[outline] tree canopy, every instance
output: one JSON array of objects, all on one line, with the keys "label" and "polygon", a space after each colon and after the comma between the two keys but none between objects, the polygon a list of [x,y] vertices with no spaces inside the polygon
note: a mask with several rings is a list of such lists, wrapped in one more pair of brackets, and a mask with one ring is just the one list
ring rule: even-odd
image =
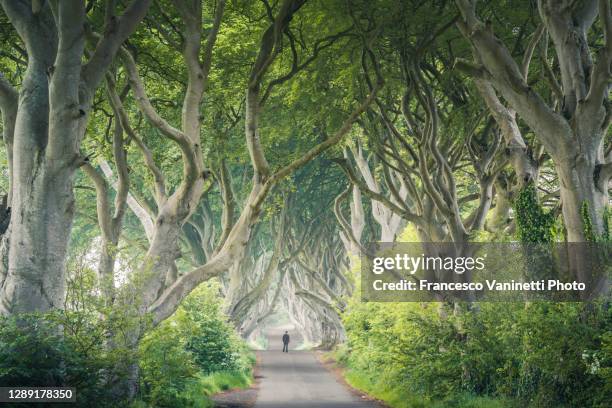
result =
[{"label": "tree canopy", "polygon": [[[2,0],[0,16],[0,101],[2,133],[0,192],[0,314],[6,318],[32,313],[74,312],[76,270],[87,269],[92,273],[88,296],[92,321],[107,325],[105,348],[161,347],[150,330],[176,330],[163,321],[174,318],[187,331],[201,324],[196,301],[188,295],[218,280],[206,296],[223,296],[222,310],[243,338],[256,337],[265,321],[280,310],[285,310],[309,342],[329,347],[351,343],[355,366],[364,369],[365,340],[384,348],[369,328],[384,330],[385,322],[369,321],[363,310],[393,319],[397,312],[372,311],[358,301],[360,256],[369,257],[368,243],[406,241],[427,243],[454,242],[457,256],[465,255],[469,242],[610,242],[611,118],[612,13],[609,0],[560,1],[384,0],[210,0]],[[419,317],[426,320],[443,348],[461,324],[427,310]],[[492,307],[465,318],[468,330],[503,330],[487,319],[501,311]],[[228,332],[214,310],[205,313],[222,333]],[[117,324],[129,315],[132,320],[119,342]],[[413,337],[415,323],[396,316]],[[144,372],[154,373],[156,361],[142,362]],[[469,392],[494,392],[483,382]],[[534,321],[519,311],[524,329]],[[574,309],[562,309],[558,316],[580,314]],[[434,395],[429,383],[419,390]],[[212,358],[195,354],[196,363]],[[593,348],[602,347],[600,341],[588,340]],[[541,320],[553,324],[544,311]]]}]

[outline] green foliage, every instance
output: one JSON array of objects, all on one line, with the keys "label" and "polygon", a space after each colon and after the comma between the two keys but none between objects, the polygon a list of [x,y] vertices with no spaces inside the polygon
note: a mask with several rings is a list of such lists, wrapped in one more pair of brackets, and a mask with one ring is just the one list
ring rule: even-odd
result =
[{"label": "green foliage", "polygon": [[584,201],[581,206],[580,211],[581,218],[583,223],[584,229],[585,240],[588,242],[610,242],[610,210],[608,206],[604,208],[602,216],[602,220],[603,230],[601,234],[599,234],[594,231],[593,222],[589,209],[589,205],[588,202]]},{"label": "green foliage", "polygon": [[514,203],[514,208],[516,216],[517,232],[520,241],[528,243],[539,243],[552,242],[554,239],[554,223],[555,221],[553,212],[545,212],[538,201],[536,188],[534,183],[529,183],[522,189],[518,193]]},{"label": "green foliage", "polygon": [[237,339],[233,329],[220,312],[220,302],[210,301],[217,295],[212,292],[219,289],[215,286],[202,286],[182,304],[181,309],[183,314],[178,317],[189,336],[186,348],[193,353],[196,362],[203,372],[207,373],[236,370],[241,366],[240,356],[237,352],[243,349],[242,342]]},{"label": "green foliage", "polygon": [[131,353],[127,350],[116,349],[113,354],[108,353],[104,346],[104,329],[83,312],[59,312],[47,314],[23,314],[18,317],[0,318],[0,383],[4,386],[68,386],[77,388],[77,406],[90,407],[92,401],[97,401],[97,406],[118,406],[107,383],[110,378],[120,381],[126,377],[125,365],[117,364],[117,361],[129,361]]},{"label": "green foliage", "polygon": [[338,353],[339,360],[349,368],[347,378],[355,385],[387,401],[394,407],[465,407],[469,406],[538,407],[603,407],[610,398],[610,335],[612,328],[612,314],[605,305],[578,303],[541,303],[526,305],[519,303],[480,303],[478,312],[466,312],[457,316],[446,316],[439,304],[393,303],[378,304],[353,302],[343,316],[348,336],[347,346]]},{"label": "green foliage", "polygon": [[191,354],[185,347],[185,339],[176,325],[168,324],[163,324],[142,340],[140,347],[141,358],[140,362],[143,384],[143,398],[155,406],[167,407],[176,406],[186,406],[188,402],[183,394],[190,384],[197,381],[198,370]]},{"label": "green foliage", "polygon": [[595,242],[596,236],[593,229],[593,225],[591,217],[589,213],[589,207],[588,202],[584,201],[581,206],[580,210],[580,214],[583,222],[585,239],[588,242]]},{"label": "green foliage", "polygon": [[206,376],[201,378],[199,385],[201,390],[207,395],[211,395],[223,391],[232,389],[245,388],[251,384],[252,380],[250,373],[250,371],[240,370],[235,370],[233,371],[224,371],[212,373]]},{"label": "green foliage", "polygon": [[[112,385],[126,380],[130,364],[137,361],[136,352],[130,348],[120,334],[129,331],[137,322],[131,317],[129,308],[105,308],[96,294],[96,284],[95,273],[82,262],[84,258],[76,256],[68,263],[66,310],[43,314],[22,314],[18,316],[0,318],[0,384],[26,386],[69,386],[77,388],[77,406],[89,406],[92,400],[96,400],[98,406],[118,406]],[[108,343],[112,337],[113,341],[112,349]]]},{"label": "green foliage", "polygon": [[604,207],[603,220],[603,240],[606,242],[611,242],[611,229],[610,220],[612,217],[612,211],[611,211],[609,206]]},{"label": "green foliage", "polygon": [[209,395],[226,389],[247,387],[251,381],[254,355],[234,332],[221,311],[218,285],[210,284],[196,290],[174,316],[147,334],[136,351],[130,346],[129,335],[125,339],[122,333],[130,333],[136,322],[125,307],[120,311],[98,306],[94,294],[95,282],[91,269],[79,269],[72,262],[67,303],[71,310],[46,314],[34,314],[0,318],[0,383],[4,386],[68,386],[77,388],[77,406],[89,407],[94,400],[99,407],[123,407],[127,402],[118,398],[116,385],[126,381],[132,363],[139,363],[141,379],[139,399],[133,406],[178,407],[210,407]]},{"label": "green foliage", "polygon": [[255,361],[253,354],[247,348],[246,344],[237,336],[220,309],[219,289],[217,284],[208,284],[200,287],[191,294],[173,316],[165,321],[147,335],[140,344],[140,365],[142,372],[142,399],[151,405],[158,407],[193,407],[206,406],[207,396],[223,390],[248,386],[251,379],[251,369]]},{"label": "green foliage", "polygon": [[[504,406],[603,406],[612,392],[612,340],[609,311],[598,305],[552,304],[521,305],[483,304],[478,312],[443,318],[436,304],[364,304],[352,302],[344,315],[349,342],[338,357],[349,366],[348,380],[397,406],[499,407]],[[407,80],[399,57],[418,51],[410,64],[424,67],[440,110],[439,138],[445,152],[468,141],[468,136],[481,128],[482,100],[461,83],[466,80],[451,66],[456,57],[472,57],[470,48],[453,26],[458,12],[453,2],[343,1],[311,1],[294,16],[290,28],[296,48],[290,47],[288,34],[262,85],[263,91],[275,80],[291,74],[291,79],[275,87],[261,109],[258,132],[272,170],[287,164],[335,132],[355,105],[368,92],[360,60],[365,36],[376,54],[387,85],[379,94],[379,108],[365,113],[350,134],[373,154],[376,143],[388,149],[393,143],[375,111],[392,113],[397,128],[412,144],[415,136],[402,119],[400,102],[406,92],[409,109],[415,109],[414,84]],[[142,387],[137,406],[208,406],[207,394],[248,385],[253,357],[221,313],[217,285],[206,285],[195,291],[172,317],[147,334],[136,352],[125,333],[141,322],[131,303],[137,303],[139,291],[117,293],[118,307],[106,307],[96,293],[94,271],[84,267],[69,276],[67,312],[0,319],[0,383],[4,385],[68,384],[79,388],[77,405],[114,405],[111,384],[123,381],[132,362],[140,362]],[[243,132],[244,92],[262,34],[270,23],[264,2],[229,1],[213,52],[211,71],[201,111],[203,161],[214,170],[222,158],[228,163],[237,203],[244,202],[252,172]],[[182,23],[171,0],[154,1],[146,19],[126,43],[135,56],[148,95],[161,116],[173,127],[180,128],[186,77],[182,48]],[[304,219],[324,223],[320,215],[329,211],[329,203],[344,187],[346,180],[328,160],[343,154],[337,146],[286,179],[283,186],[299,194]],[[131,126],[147,146],[165,177],[169,194],[177,190],[182,180],[181,149],[145,119],[138,109],[120,61],[110,70],[116,79]],[[517,42],[512,54],[521,55],[533,28],[540,24],[535,2],[511,0],[500,2],[480,2],[478,14],[495,23],[495,35],[506,43]],[[556,217],[539,203],[535,184],[528,184],[514,201],[518,238],[523,242],[554,242]],[[71,239],[71,258],[87,252],[100,233],[96,217],[96,193],[82,173],[76,175],[76,217]],[[112,163],[112,111],[101,86],[90,116],[81,150],[95,161],[103,158]],[[154,178],[145,166],[141,151],[131,137],[126,140],[132,197],[155,211]],[[7,17],[0,12],[0,36],[4,45],[0,68],[15,86],[22,81],[25,53]],[[138,219],[128,210],[117,250],[120,259],[139,265],[148,243]],[[202,205],[194,211],[213,230],[220,228],[222,201],[214,186],[202,201],[210,212],[203,216]],[[473,173],[462,169],[466,157],[457,157],[460,171],[453,172],[460,197],[480,192]],[[0,148],[0,193],[8,190],[8,154]],[[267,199],[265,222],[284,205],[279,194]],[[581,209],[587,239],[597,241],[586,202]],[[480,231],[471,234],[471,240],[484,242],[511,238]],[[104,19],[104,2],[93,2],[87,21]],[[210,30],[215,1],[204,4],[203,32]],[[537,51],[529,68],[531,79],[542,77],[540,55]],[[546,100],[552,93],[545,81],[529,82]],[[293,77],[293,66],[309,60],[320,45],[320,55]],[[413,225],[399,239],[408,242],[420,241]],[[476,208],[477,200],[461,203],[461,213],[467,217]],[[352,31],[328,44],[321,40],[351,27]],[[186,256],[177,260],[181,274],[193,266]],[[609,210],[604,213],[604,240],[609,240]],[[259,230],[263,248],[272,241],[265,228]],[[378,226],[369,218],[362,240]],[[381,178],[381,165],[372,156],[375,176]],[[524,132],[526,144],[533,148],[533,133]],[[488,145],[475,137],[470,140],[481,149]],[[370,201],[364,198],[367,216],[371,218]],[[281,3],[271,2],[274,13]],[[126,275],[130,268],[116,268]]]}]

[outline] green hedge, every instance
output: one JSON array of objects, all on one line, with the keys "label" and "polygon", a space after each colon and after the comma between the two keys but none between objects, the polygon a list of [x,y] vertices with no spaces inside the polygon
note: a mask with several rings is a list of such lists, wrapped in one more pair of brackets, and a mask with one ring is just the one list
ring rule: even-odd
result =
[{"label": "green hedge", "polygon": [[612,399],[612,359],[612,313],[606,304],[566,303],[542,303],[524,304],[482,303],[477,312],[466,312],[459,316],[439,312],[440,304],[394,303],[361,303],[354,301],[343,315],[349,341],[337,354],[338,359],[349,368],[348,375],[357,385],[391,402],[397,407],[442,406],[476,406],[480,403],[522,407],[605,407]]},{"label": "green hedge", "polygon": [[[174,315],[144,336],[137,351],[122,340],[122,333],[129,333],[131,326],[137,322],[124,310],[111,311],[99,309],[93,296],[81,302],[78,311],[65,311],[46,314],[34,314],[0,318],[0,385],[5,386],[68,386],[77,388],[77,407],[90,407],[95,400],[95,407],[121,407],[130,405],[137,407],[207,407],[211,405],[208,395],[230,388],[245,387],[250,384],[255,357],[235,332],[220,309],[219,290],[217,284],[207,284],[194,291]],[[136,401],[118,400],[116,386],[127,378],[130,365],[135,362],[140,366],[140,392]],[[108,342],[112,339],[114,347],[108,347]],[[102,318],[101,310],[108,313]]]},{"label": "green hedge", "polygon": [[255,358],[242,339],[240,339],[221,311],[218,286],[210,283],[197,288],[184,302],[175,314],[146,336],[140,344],[140,364],[142,372],[142,399],[152,406],[159,407],[192,407],[208,406],[208,395],[231,388],[247,387],[251,380],[251,371]]}]

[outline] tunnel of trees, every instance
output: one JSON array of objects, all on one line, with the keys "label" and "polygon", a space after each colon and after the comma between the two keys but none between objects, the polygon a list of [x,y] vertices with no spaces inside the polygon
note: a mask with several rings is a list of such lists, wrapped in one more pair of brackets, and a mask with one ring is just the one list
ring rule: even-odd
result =
[{"label": "tunnel of trees", "polygon": [[101,406],[193,406],[216,373],[233,373],[246,383],[254,360],[242,339],[258,342],[266,322],[283,312],[309,344],[334,351],[350,382],[395,406],[462,406],[605,407],[612,399],[612,316],[608,299],[586,303],[488,303],[462,309],[443,303],[371,303],[360,300],[360,258],[369,242],[610,242],[610,181],[612,177],[612,100],[612,14],[609,0],[206,0],[0,0],[0,101],[3,142],[0,152],[0,385],[68,385],[80,388],[78,405],[95,398]]}]

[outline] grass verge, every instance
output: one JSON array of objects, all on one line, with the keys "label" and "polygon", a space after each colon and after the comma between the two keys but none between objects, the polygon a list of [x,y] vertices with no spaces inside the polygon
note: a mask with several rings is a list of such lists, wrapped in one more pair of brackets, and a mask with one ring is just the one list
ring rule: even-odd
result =
[{"label": "grass verge", "polygon": [[237,370],[221,371],[208,374],[199,374],[196,379],[187,386],[184,392],[185,401],[189,401],[189,407],[198,408],[213,408],[215,405],[211,398],[213,395],[231,390],[236,390],[249,388],[252,384],[254,380],[253,373],[256,361],[254,354],[250,352],[243,363],[247,365],[245,368]]},{"label": "grass verge", "polygon": [[404,387],[392,385],[377,373],[370,373],[355,369],[339,363],[336,353],[332,352],[325,355],[325,357],[334,360],[341,369],[342,374],[347,383],[352,387],[367,394],[371,397],[383,402],[390,408],[518,408],[521,406],[516,402],[504,399],[471,395],[467,393],[457,395],[442,401],[435,401],[423,396],[417,395],[410,392]]},{"label": "grass verge", "polygon": [[250,367],[248,370],[234,371],[228,371],[216,372],[206,376],[201,377],[199,382],[201,390],[208,396],[221,392],[234,389],[241,389],[249,387],[252,383],[253,380],[252,375],[252,370]]}]

